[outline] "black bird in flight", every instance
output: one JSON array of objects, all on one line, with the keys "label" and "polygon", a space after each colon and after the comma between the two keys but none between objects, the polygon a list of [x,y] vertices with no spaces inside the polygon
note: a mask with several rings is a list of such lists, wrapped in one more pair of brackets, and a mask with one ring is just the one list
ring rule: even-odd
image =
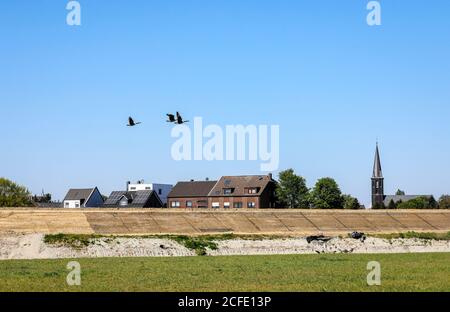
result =
[{"label": "black bird in flight", "polygon": [[180,114],[178,113],[180,112],[176,112],[177,120],[176,119],[176,124],[181,124],[189,122],[189,120],[185,120],[184,122]]},{"label": "black bird in flight", "polygon": [[176,120],[174,115],[172,114],[165,114],[169,117],[168,118],[167,122],[175,122]]},{"label": "black bird in flight", "polygon": [[127,126],[131,127],[135,126],[139,124],[141,124],[141,122],[135,122],[132,117],[130,117],[128,118],[128,122]]}]

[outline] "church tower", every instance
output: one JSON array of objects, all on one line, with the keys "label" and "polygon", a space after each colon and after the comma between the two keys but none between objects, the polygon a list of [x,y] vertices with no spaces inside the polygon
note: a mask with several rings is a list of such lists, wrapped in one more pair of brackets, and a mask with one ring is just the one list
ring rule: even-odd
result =
[{"label": "church tower", "polygon": [[372,208],[382,205],[384,200],[384,179],[382,173],[381,163],[380,158],[378,146],[378,142],[376,146],[376,147],[372,179]]}]

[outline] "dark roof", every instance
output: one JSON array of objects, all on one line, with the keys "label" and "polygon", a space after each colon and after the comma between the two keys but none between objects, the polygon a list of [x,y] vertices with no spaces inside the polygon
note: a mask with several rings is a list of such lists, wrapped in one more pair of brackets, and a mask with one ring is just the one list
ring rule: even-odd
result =
[{"label": "dark roof", "polygon": [[382,172],[380,157],[379,152],[378,145],[377,143],[376,147],[374,163],[373,170],[373,178],[381,178],[383,177]]},{"label": "dark roof", "polygon": [[[262,193],[269,183],[273,181],[271,177],[267,175],[247,175],[243,176],[224,176],[219,180],[211,191],[210,190],[209,196],[258,196]],[[257,188],[257,194],[249,194],[245,192],[245,188]],[[232,194],[224,194],[224,189],[232,189]]]},{"label": "dark roof", "polygon": [[69,189],[69,190],[64,199],[65,200],[80,200],[84,199],[86,201],[93,192],[96,189],[94,188],[89,188],[87,189]]},{"label": "dark roof", "polygon": [[384,202],[385,206],[388,206],[392,199],[393,200],[395,204],[396,203],[401,201],[404,202],[421,197],[425,197],[430,199],[434,197],[431,195],[387,195],[386,197],[385,195]]},{"label": "dark roof", "polygon": [[46,203],[42,202],[43,203],[37,202],[32,203],[37,207],[42,208],[63,208],[63,203],[61,202],[50,202]]},{"label": "dark roof", "polygon": [[[155,206],[155,208],[164,206],[156,192],[152,190],[141,190],[139,191],[129,191],[131,192],[123,191],[113,191],[108,198],[104,203],[103,206],[108,207],[116,207],[120,206],[120,202],[123,197],[126,197],[129,203],[126,207],[140,208],[144,208],[148,207]],[[154,204],[156,199],[157,204],[158,205]]]},{"label": "dark roof", "polygon": [[173,187],[171,191],[168,195],[168,198],[181,197],[206,197],[213,187],[218,181],[190,181],[188,182],[179,182]]}]

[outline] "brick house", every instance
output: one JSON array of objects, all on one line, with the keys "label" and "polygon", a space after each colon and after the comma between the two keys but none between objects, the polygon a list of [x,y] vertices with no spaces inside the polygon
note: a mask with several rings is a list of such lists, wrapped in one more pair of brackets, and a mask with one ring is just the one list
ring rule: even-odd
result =
[{"label": "brick house", "polygon": [[168,208],[208,208],[208,195],[211,190],[218,181],[191,181],[187,182],[179,182],[173,187],[171,191],[168,195]]},{"label": "brick house", "polygon": [[214,186],[208,195],[208,207],[215,208],[275,208],[275,191],[276,183],[273,179],[271,174],[267,175],[257,175],[235,176],[223,176]]}]

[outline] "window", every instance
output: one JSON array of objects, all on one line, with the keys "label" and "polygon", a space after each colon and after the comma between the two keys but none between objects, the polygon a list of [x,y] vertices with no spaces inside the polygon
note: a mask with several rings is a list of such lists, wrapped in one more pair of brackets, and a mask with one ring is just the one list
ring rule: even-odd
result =
[{"label": "window", "polygon": [[208,201],[204,200],[200,200],[198,201],[197,202],[197,207],[200,208],[208,208]]},{"label": "window", "polygon": [[223,191],[224,195],[229,195],[233,193],[233,189],[231,188],[224,188]]},{"label": "window", "polygon": [[192,201],[186,201],[186,207],[188,208],[192,208]]},{"label": "window", "polygon": [[220,208],[220,203],[218,202],[213,202],[212,204],[212,208]]},{"label": "window", "polygon": [[151,187],[145,187],[145,190],[151,190]]},{"label": "window", "polygon": [[174,208],[180,207],[180,202],[178,201],[171,201],[171,207]]},{"label": "window", "polygon": [[121,206],[127,206],[129,204],[129,200],[128,199],[126,196],[124,196],[120,199],[119,204]]},{"label": "window", "polygon": [[230,208],[230,203],[228,202],[224,202],[224,208]]},{"label": "window", "polygon": [[75,203],[75,207],[78,208],[80,207],[80,204],[79,203]]},{"label": "window", "polygon": [[234,208],[242,208],[243,205],[242,202],[234,202],[233,205]]},{"label": "window", "polygon": [[162,189],[160,189],[162,188],[158,189],[158,194],[161,195],[162,193]]},{"label": "window", "polygon": [[69,202],[66,202],[64,203],[65,207],[69,207]]},{"label": "window", "polygon": [[130,187],[131,192],[132,191],[136,190],[136,187]]},{"label": "window", "polygon": [[255,208],[255,206],[256,206],[254,202],[248,202],[247,205],[248,208]]},{"label": "window", "polygon": [[258,190],[257,188],[246,188],[246,193],[249,194],[257,194]]}]

